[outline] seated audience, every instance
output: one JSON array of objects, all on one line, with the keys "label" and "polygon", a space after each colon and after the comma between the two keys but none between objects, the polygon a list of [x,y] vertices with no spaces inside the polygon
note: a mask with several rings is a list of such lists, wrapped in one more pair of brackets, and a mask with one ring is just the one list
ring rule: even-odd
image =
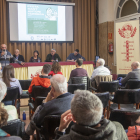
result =
[{"label": "seated audience", "polygon": [[105,60],[101,58],[99,58],[96,63],[96,67],[98,67],[94,70],[90,79],[93,80],[94,80],[94,77],[98,75],[110,75],[110,72],[108,68],[104,67],[105,63]]},{"label": "seated audience", "polygon": [[[52,78],[47,75],[49,74],[51,69],[51,65],[49,64],[45,64],[43,67],[42,71],[41,72],[42,75],[38,76],[33,78],[30,86],[29,87],[28,91],[31,95],[33,86],[41,86],[46,88],[50,87],[51,84],[50,79],[50,78]],[[33,100],[35,100],[34,98]]]},{"label": "seated audience", "polygon": [[128,73],[126,77],[125,78],[121,78],[120,81],[122,85],[125,85],[129,79],[136,79],[140,80],[140,63],[137,61],[136,61],[132,63],[131,66],[132,71]]},{"label": "seated audience", "polygon": [[47,55],[45,62],[50,62],[57,61],[61,61],[61,59],[58,54],[57,54],[55,49],[51,49],[51,53]]},{"label": "seated audience", "polygon": [[[97,96],[90,92],[85,90],[77,90],[76,92],[75,90],[75,95],[71,102],[71,110],[66,111],[65,113],[61,115],[61,119],[60,123],[59,128],[56,129],[56,136],[55,140],[57,140],[59,137],[59,140],[100,140],[128,140],[127,136],[121,124],[117,122],[113,122],[109,120],[105,119],[102,119],[103,110],[103,106],[101,101]],[[72,121],[76,124],[72,125],[69,135],[64,135],[65,133],[65,129],[67,128],[71,121]]]},{"label": "seated audience", "polygon": [[70,75],[70,79],[72,77],[81,77],[88,76],[87,71],[81,67],[83,63],[83,60],[81,59],[77,59],[75,63],[76,67],[76,69],[72,70]]},{"label": "seated audience", "polygon": [[15,120],[13,119],[18,119],[17,110],[15,107],[16,106],[10,105],[8,105],[4,106],[4,105],[1,101],[5,98],[7,89],[6,84],[4,82],[0,81],[0,108],[4,108],[7,112],[8,114],[8,120],[6,121]]},{"label": "seated audience", "polygon": [[52,76],[56,74],[60,74],[63,75],[61,71],[61,65],[58,63],[60,62],[54,61],[52,65],[52,68],[49,74],[48,73],[49,77],[51,75]]},{"label": "seated audience", "polygon": [[[14,73],[14,67],[12,65],[8,65],[4,67],[2,74],[2,78],[0,78],[0,80],[4,82],[5,83],[7,87],[19,87],[19,93],[22,94],[22,89],[20,84],[18,80],[18,79],[15,78]],[[6,105],[7,104],[12,104],[12,101],[8,101],[3,103]]]},{"label": "seated audience", "polygon": [[33,54],[34,56],[30,58],[29,62],[41,62],[41,58],[39,57],[39,53],[36,49]]},{"label": "seated audience", "polygon": [[[32,118],[32,119],[38,127],[39,126],[43,123],[43,120],[46,115],[60,115],[65,112],[65,111],[70,109],[70,107],[71,101],[74,95],[70,93],[68,93],[67,88],[67,83],[66,79],[63,75],[57,74],[51,78],[51,90],[47,97],[46,98],[43,102],[43,104],[39,106],[38,107],[35,112]],[[33,135],[35,129],[33,125],[30,122],[27,128],[23,140],[29,140],[29,136],[32,135]]]},{"label": "seated audience", "polygon": [[[21,55],[20,54],[19,50],[17,49],[16,48],[15,53],[13,56],[15,58],[19,61],[24,62],[25,62],[24,57]],[[10,63],[14,63],[15,62],[13,58],[11,58],[10,61]]]},{"label": "seated audience", "polygon": [[77,49],[73,52],[75,53],[71,53],[67,58],[67,61],[72,61],[72,62],[78,59],[79,58],[83,59],[83,61],[86,61],[84,57],[83,56],[79,54],[79,50]]}]

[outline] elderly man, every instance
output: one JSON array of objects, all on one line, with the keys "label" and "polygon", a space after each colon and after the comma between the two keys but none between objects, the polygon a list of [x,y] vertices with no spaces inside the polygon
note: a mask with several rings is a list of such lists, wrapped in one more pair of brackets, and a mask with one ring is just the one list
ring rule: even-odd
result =
[{"label": "elderly man", "polygon": [[79,50],[77,49],[73,52],[75,53],[71,53],[67,58],[67,61],[72,61],[72,62],[78,59],[79,58],[83,59],[85,62],[85,58],[81,55],[79,54]]},{"label": "elderly man", "polygon": [[2,107],[7,111],[8,115],[8,120],[6,121],[15,120],[13,119],[18,119],[17,111],[15,107],[16,106],[10,105],[8,105],[4,106],[4,105],[1,101],[5,98],[7,90],[7,87],[5,83],[1,81],[0,82],[0,99],[1,107]]},{"label": "elderly man", "polygon": [[108,68],[104,67],[105,61],[104,59],[100,58],[99,58],[96,63],[96,67],[97,67],[93,72],[91,78],[91,80],[93,80],[95,76],[100,75],[110,75],[110,72]]},{"label": "elderly man", "polygon": [[136,79],[140,80],[140,63],[137,61],[136,61],[132,63],[131,66],[132,71],[128,73],[128,74],[124,79],[123,77],[120,81],[122,85],[125,85],[129,79]]},{"label": "elderly man", "polygon": [[[63,114],[61,116],[61,120],[60,125],[56,130],[56,135],[57,133],[55,140],[57,140],[59,137],[59,140],[100,140],[128,140],[126,133],[123,128],[121,124],[117,122],[110,122],[112,121],[106,119],[102,119],[103,107],[101,100],[94,94],[88,91],[84,90],[78,90],[74,93],[75,95],[71,102],[71,110],[69,110]],[[71,121],[72,121],[75,123],[71,128],[70,132],[68,135],[64,135],[65,130],[68,126]]]},{"label": "elderly man", "polygon": [[[35,112],[32,118],[36,125],[40,126],[43,122],[44,117],[47,115],[60,115],[66,111],[70,109],[70,104],[74,94],[68,93],[67,88],[67,82],[66,78],[62,75],[56,74],[51,79],[51,90],[47,97],[46,98],[43,102],[43,104],[38,107]],[[30,123],[27,128],[26,131],[25,135],[23,139],[25,140],[29,140],[29,135],[31,135],[33,134],[35,129],[34,126],[30,125],[32,124]]]},{"label": "elderly man", "polygon": [[58,54],[57,54],[55,49],[51,49],[51,53],[47,55],[45,62],[50,62],[57,61],[61,61],[61,59]]},{"label": "elderly man", "polygon": [[[13,56],[15,58],[19,61],[24,62],[25,62],[24,57],[21,55],[20,54],[19,50],[17,49],[16,48],[15,53]],[[10,63],[14,63],[14,59],[12,57],[10,60]]]},{"label": "elderly man", "polygon": [[15,57],[14,59],[13,54],[12,56],[10,52],[6,50],[7,48],[8,47],[4,44],[1,45],[0,56],[0,62],[2,66],[2,70],[4,67],[4,66],[9,65],[10,62],[10,58],[13,58],[14,61],[22,65],[24,65],[24,63],[20,61],[18,61]]}]

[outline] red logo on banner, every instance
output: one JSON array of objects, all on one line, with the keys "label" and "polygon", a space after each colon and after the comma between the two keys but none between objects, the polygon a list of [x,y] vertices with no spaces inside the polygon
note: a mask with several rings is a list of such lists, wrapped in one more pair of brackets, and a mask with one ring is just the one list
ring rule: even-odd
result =
[{"label": "red logo on banner", "polygon": [[121,29],[122,30],[119,29],[118,31],[121,37],[125,38],[129,38],[134,36],[136,32],[137,28],[136,27],[133,29],[132,25],[128,23],[124,25]]},{"label": "red logo on banner", "polygon": [[31,79],[33,79],[35,77],[40,75],[41,73],[41,69],[39,69],[39,71],[38,69],[34,75],[32,73],[31,75]]}]

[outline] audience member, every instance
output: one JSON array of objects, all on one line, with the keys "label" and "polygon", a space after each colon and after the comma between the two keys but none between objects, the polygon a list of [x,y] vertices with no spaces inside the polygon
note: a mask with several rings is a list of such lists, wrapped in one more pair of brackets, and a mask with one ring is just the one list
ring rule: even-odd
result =
[{"label": "audience member", "polygon": [[[0,80],[4,82],[5,83],[7,87],[19,87],[19,93],[22,94],[22,89],[20,84],[18,80],[18,79],[15,78],[14,73],[14,67],[12,65],[8,65],[4,67],[2,74],[2,78],[0,78]],[[7,104],[12,104],[12,101],[8,101],[3,103],[6,105]]]},{"label": "audience member", "polygon": [[70,79],[72,77],[81,77],[88,76],[87,71],[81,67],[83,63],[83,60],[81,59],[77,59],[75,63],[76,67],[76,69],[72,70],[70,75]]},{"label": "audience member", "polygon": [[29,62],[41,62],[41,58],[39,57],[39,53],[36,49],[33,54],[34,56],[30,58]]},{"label": "audience member", "polygon": [[100,75],[110,75],[110,72],[108,68],[104,67],[105,63],[105,60],[101,58],[99,58],[96,63],[96,67],[97,67],[93,72],[91,78],[92,82],[93,81],[95,76]]},{"label": "audience member", "polygon": [[4,108],[7,112],[8,114],[8,120],[6,121],[15,120],[13,119],[18,119],[17,111],[15,107],[16,106],[10,105],[8,105],[4,106],[4,105],[1,101],[5,98],[7,89],[6,84],[4,82],[0,81],[0,108]]},{"label": "audience member", "polygon": [[14,61],[15,62],[20,63],[18,64],[24,65],[24,63],[18,60],[14,57],[13,56],[13,54],[12,56],[10,52],[6,50],[7,48],[8,47],[4,44],[1,45],[0,56],[0,62],[2,66],[2,70],[4,67],[4,66],[9,65],[10,61],[10,58],[13,58]]},{"label": "audience member", "polygon": [[128,73],[128,74],[125,78],[121,78],[120,81],[122,85],[125,85],[129,79],[136,79],[140,80],[140,63],[137,61],[136,61],[132,63],[131,66],[132,71]]},{"label": "audience member", "polygon": [[[57,133],[55,140],[57,140],[59,137],[59,140],[100,140],[98,139],[105,140],[128,140],[127,136],[121,124],[117,122],[110,122],[112,121],[106,119],[102,119],[103,110],[103,106],[101,101],[97,96],[90,92],[85,90],[77,90],[76,92],[75,90],[75,95],[71,102],[71,110],[66,111],[65,113],[61,115],[61,120],[59,128],[56,129],[56,135]],[[61,136],[65,133],[65,129],[67,128],[71,121],[72,121],[75,123],[71,128],[70,133],[67,135]]]},{"label": "audience member", "polygon": [[81,55],[79,54],[79,50],[77,49],[73,52],[75,53],[71,53],[67,58],[67,61],[74,61],[78,59],[79,58],[83,59],[84,62],[85,60],[85,58]]},{"label": "audience member", "polygon": [[[51,65],[49,64],[45,64],[43,67],[42,71],[41,72],[42,75],[38,76],[33,78],[30,86],[28,90],[29,93],[32,94],[32,87],[35,86],[41,86],[46,88],[50,87],[51,84],[50,79],[50,78],[52,78],[47,75],[49,74],[51,69]],[[33,100],[35,100],[34,97]]]},{"label": "audience member", "polygon": [[61,71],[61,66],[59,62],[55,61],[54,61],[52,65],[52,68],[49,74],[47,74],[52,76],[56,74],[60,74],[63,75]]},{"label": "audience member", "polygon": [[51,49],[51,53],[47,55],[45,62],[50,62],[57,61],[61,61],[61,59],[58,54],[57,54],[55,49]]},{"label": "audience member", "polygon": [[[32,118],[36,125],[40,126],[43,122],[44,117],[47,115],[60,115],[65,112],[65,111],[70,109],[70,103],[73,97],[73,94],[67,92],[67,83],[66,79],[63,75],[57,74],[51,78],[51,90],[50,92],[44,101],[43,101],[44,103],[37,108]],[[35,129],[33,125],[30,123],[27,128],[26,131],[25,135],[23,139],[25,140],[29,140],[29,135],[33,135]]]},{"label": "audience member", "polygon": [[[15,58],[19,61],[24,62],[25,62],[24,57],[21,55],[20,54],[19,50],[17,49],[16,48],[15,53],[13,56]],[[12,57],[10,60],[10,63],[14,63],[14,59]]]}]

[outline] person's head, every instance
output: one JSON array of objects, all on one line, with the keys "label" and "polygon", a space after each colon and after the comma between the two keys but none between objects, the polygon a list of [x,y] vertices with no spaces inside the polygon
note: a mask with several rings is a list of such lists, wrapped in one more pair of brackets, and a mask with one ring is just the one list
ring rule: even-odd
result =
[{"label": "person's head", "polygon": [[34,57],[38,57],[39,53],[36,49],[33,54],[34,54]]},{"label": "person's head", "polygon": [[6,110],[1,106],[1,102],[0,104],[0,128],[4,125],[8,124],[7,123],[8,118],[8,114]]},{"label": "person's head", "polygon": [[4,82],[0,81],[0,102],[5,98],[7,90],[6,84]]},{"label": "person's head", "polygon": [[52,67],[51,71],[53,71],[56,75],[58,71],[59,73],[61,70],[61,66],[59,62],[55,61],[54,61],[52,65]]},{"label": "person's head", "polygon": [[105,64],[105,60],[101,58],[99,58],[96,63],[96,67],[100,66],[104,66]]},{"label": "person's head", "polygon": [[102,117],[103,110],[103,106],[101,100],[95,95],[89,91],[85,90],[78,90],[74,92],[75,95],[71,102],[71,111],[73,118],[74,121],[78,124],[88,126],[97,125],[100,121]]},{"label": "person's head", "polygon": [[55,98],[62,94],[66,93],[67,91],[67,80],[66,79],[63,75],[57,74],[55,75],[51,78],[51,89],[52,93]]},{"label": "person's head", "polygon": [[1,46],[1,50],[6,50],[7,48],[6,44],[2,44]]},{"label": "person's head", "polygon": [[134,70],[139,68],[140,67],[140,63],[137,61],[133,62],[131,65],[131,69]]},{"label": "person's head", "polygon": [[15,56],[18,56],[19,54],[19,50],[17,48],[15,51]]},{"label": "person's head", "polygon": [[75,63],[76,67],[77,67],[80,66],[78,67],[82,66],[83,62],[83,60],[81,59],[77,59]]},{"label": "person's head", "polygon": [[74,52],[75,57],[79,52],[79,49],[76,49]]},{"label": "person's head", "polygon": [[14,67],[12,65],[9,65],[5,66],[2,73],[2,77],[3,81],[6,85],[8,87],[12,87],[10,85],[10,81],[12,81],[11,78],[15,78],[14,73]]},{"label": "person's head", "polygon": [[43,66],[42,73],[43,74],[48,75],[50,73],[51,69],[51,65],[50,64],[46,64]]},{"label": "person's head", "polygon": [[56,50],[55,49],[51,49],[51,55],[54,56],[56,52]]}]

